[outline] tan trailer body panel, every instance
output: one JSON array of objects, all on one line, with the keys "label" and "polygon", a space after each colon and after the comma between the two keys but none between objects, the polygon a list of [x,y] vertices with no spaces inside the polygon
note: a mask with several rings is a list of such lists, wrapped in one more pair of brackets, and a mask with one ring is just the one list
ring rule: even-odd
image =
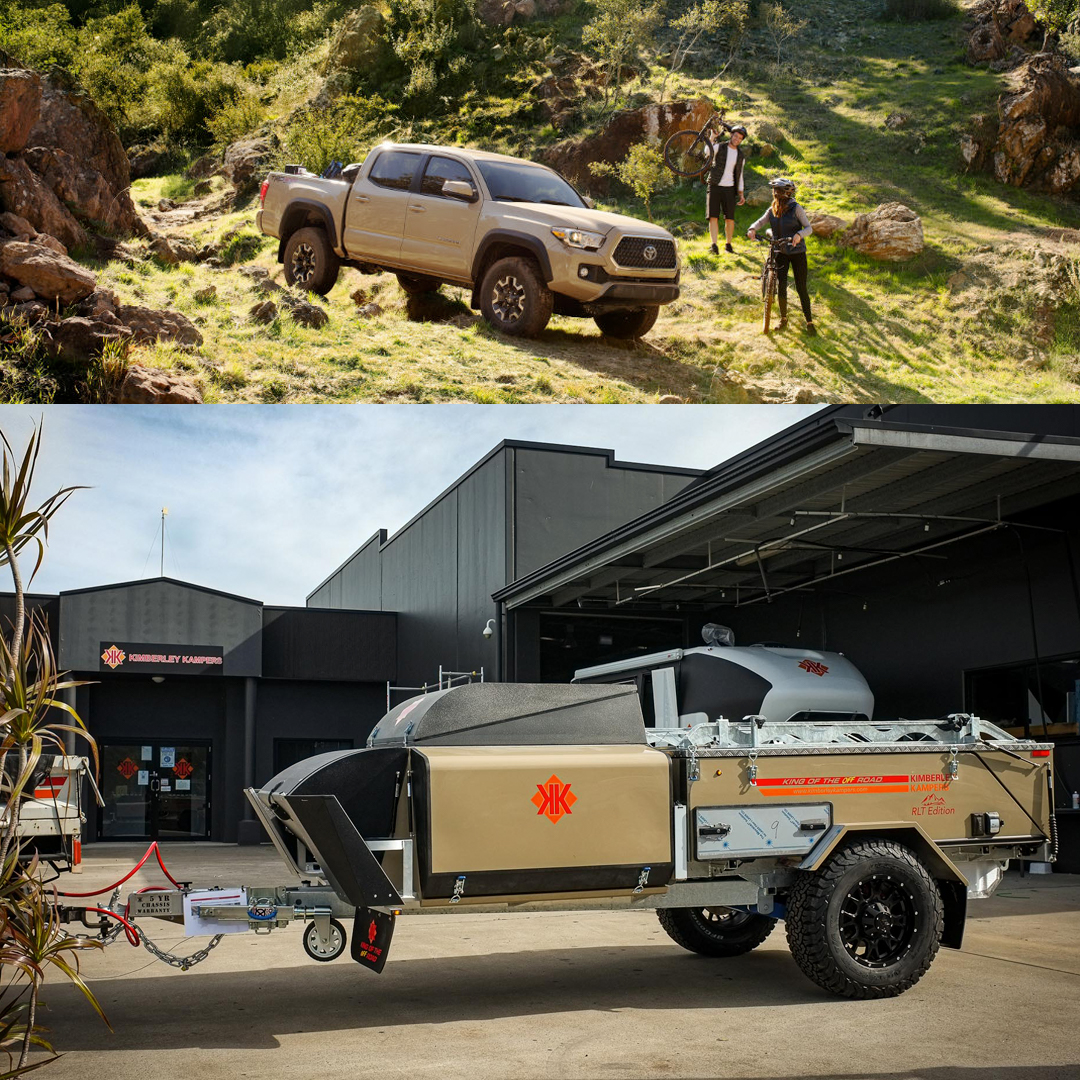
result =
[{"label": "tan trailer body panel", "polygon": [[[757,752],[757,781],[750,781],[748,751],[735,756],[703,756],[699,759],[700,779],[690,786],[690,812],[699,807],[778,805],[789,803],[830,803],[833,823],[856,826],[866,822],[913,823],[935,843],[972,838],[971,814],[999,813],[1003,825],[997,840],[1049,833],[1050,803],[1046,759],[1031,758],[1029,752],[1014,756],[999,750],[958,748],[956,779],[947,779],[951,751],[886,751],[846,753],[818,747],[812,752],[779,753],[766,748]],[[1032,808],[1033,824],[1022,807]]]},{"label": "tan trailer body panel", "polygon": [[430,787],[431,869],[435,874],[612,866],[658,866],[672,862],[670,762],[666,753],[643,746],[587,746],[427,747],[413,751],[427,760]]}]

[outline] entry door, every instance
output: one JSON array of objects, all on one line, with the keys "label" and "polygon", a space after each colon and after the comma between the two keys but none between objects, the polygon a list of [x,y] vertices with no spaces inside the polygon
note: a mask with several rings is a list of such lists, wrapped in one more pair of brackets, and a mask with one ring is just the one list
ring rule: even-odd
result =
[{"label": "entry door", "polygon": [[422,266],[451,278],[466,280],[470,277],[473,242],[481,205],[479,198],[470,201],[442,194],[443,183],[448,180],[465,181],[477,192],[477,183],[463,162],[439,155],[432,155],[427,162],[419,191],[411,196],[406,216],[401,253],[402,262]]},{"label": "entry door", "polygon": [[101,745],[102,778],[101,793],[106,806],[98,814],[98,839],[160,839],[189,840],[208,839],[210,832],[210,790],[211,746],[208,742],[154,740],[137,744],[105,742]]},{"label": "entry door", "polygon": [[357,180],[350,193],[345,225],[345,247],[361,259],[397,261],[400,255],[407,208],[416,172],[424,157],[416,151],[382,150],[367,175]]}]

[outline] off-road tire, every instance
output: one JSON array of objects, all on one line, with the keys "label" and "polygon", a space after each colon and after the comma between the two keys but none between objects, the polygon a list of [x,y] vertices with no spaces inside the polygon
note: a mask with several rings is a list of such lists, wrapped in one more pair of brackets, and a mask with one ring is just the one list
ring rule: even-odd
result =
[{"label": "off-road tire", "polygon": [[[786,922],[788,945],[797,964],[810,979],[828,991],[848,998],[873,999],[897,996],[915,984],[928,969],[937,952],[943,931],[943,903],[938,886],[916,854],[901,844],[881,839],[866,839],[849,844],[834,854],[820,871],[800,873],[788,896]],[[874,920],[873,903],[877,903],[889,925],[882,930],[859,920]],[[885,949],[880,961],[869,955],[870,947]],[[885,900],[871,901],[876,891],[885,895]],[[859,934],[867,935],[860,946]],[[867,949],[860,960],[859,948]]]},{"label": "off-road tire", "polygon": [[289,285],[321,295],[326,295],[336,283],[340,267],[340,260],[333,250],[325,230],[320,227],[305,227],[292,234],[286,244],[283,257],[285,278]]},{"label": "off-road tire", "polygon": [[661,926],[674,941],[683,948],[701,955],[716,957],[732,957],[748,953],[764,942],[776,925],[776,920],[759,914],[721,907],[711,908],[660,908],[657,912]]},{"label": "off-road tire", "polygon": [[506,335],[531,338],[539,335],[549,322],[554,307],[554,296],[544,281],[538,266],[532,259],[520,256],[510,256],[496,261],[485,271],[480,288],[480,304],[483,315],[495,329]]},{"label": "off-road tire", "polygon": [[423,275],[415,275],[399,273],[396,276],[400,287],[407,295],[421,295],[436,291],[442,283],[437,279]]},{"label": "off-road tire", "polygon": [[657,320],[660,309],[658,305],[651,305],[641,309],[605,312],[594,316],[594,321],[602,333],[606,336],[618,339],[634,339],[642,337],[651,330]]}]

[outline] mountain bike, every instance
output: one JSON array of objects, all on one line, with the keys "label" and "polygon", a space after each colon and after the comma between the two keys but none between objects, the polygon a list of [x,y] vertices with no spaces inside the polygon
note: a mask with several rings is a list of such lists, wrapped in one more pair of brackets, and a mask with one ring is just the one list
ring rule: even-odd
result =
[{"label": "mountain bike", "polygon": [[716,111],[708,119],[700,130],[682,129],[673,133],[664,144],[663,159],[668,168],[678,176],[687,177],[698,177],[710,167],[715,153],[711,134],[717,135],[722,132],[730,135],[732,127],[724,121],[724,111]]},{"label": "mountain bike", "polygon": [[756,237],[756,242],[769,245],[769,251],[761,275],[762,298],[764,303],[763,326],[762,332],[768,335],[770,328],[771,310],[777,293],[779,276],[776,259],[779,254],[793,254],[806,249],[803,245],[796,247],[792,245],[791,238],[772,238],[772,229],[767,229],[765,237]]}]

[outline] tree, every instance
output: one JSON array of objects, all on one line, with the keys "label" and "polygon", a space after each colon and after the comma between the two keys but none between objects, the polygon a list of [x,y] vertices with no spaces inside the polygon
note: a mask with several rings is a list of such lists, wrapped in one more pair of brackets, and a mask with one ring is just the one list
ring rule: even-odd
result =
[{"label": "tree", "polygon": [[619,101],[623,70],[642,48],[655,46],[656,34],[662,20],[662,0],[646,3],[636,0],[593,0],[595,18],[584,26],[582,43],[596,53],[605,74],[604,103],[606,109],[610,101]]},{"label": "tree", "polygon": [[776,60],[778,67],[781,63],[783,51],[788,41],[806,27],[807,21],[798,19],[784,8],[780,0],[762,4],[760,10],[761,17],[776,49]]},{"label": "tree", "polygon": [[671,176],[664,163],[662,154],[656,147],[646,142],[631,145],[625,158],[614,165],[606,162],[595,162],[590,165],[590,170],[596,175],[613,175],[633,191],[636,196],[644,203],[648,217],[651,222],[651,200],[654,194],[669,182]]},{"label": "tree", "polygon": [[1071,22],[1080,15],[1080,6],[1076,0],[1030,0],[1028,6],[1033,15],[1044,25],[1044,37],[1041,48],[1045,52],[1051,35],[1059,35],[1064,32]]},{"label": "tree", "polygon": [[671,76],[678,73],[695,50],[701,37],[721,41],[718,51],[721,62],[714,74],[714,79],[723,74],[732,61],[745,33],[749,17],[749,0],[701,0],[669,25],[678,35],[672,48],[669,66],[661,86],[660,101],[664,99],[667,84]]}]

